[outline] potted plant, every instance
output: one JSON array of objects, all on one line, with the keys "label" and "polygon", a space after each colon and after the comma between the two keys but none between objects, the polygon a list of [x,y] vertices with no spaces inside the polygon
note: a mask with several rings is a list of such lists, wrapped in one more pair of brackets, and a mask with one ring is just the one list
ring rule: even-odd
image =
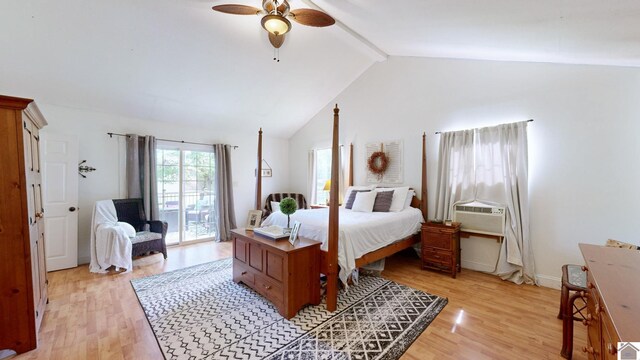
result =
[{"label": "potted plant", "polygon": [[283,214],[287,215],[287,227],[284,232],[289,232],[291,231],[290,224],[290,215],[294,213],[297,209],[297,202],[292,198],[288,197],[281,200],[280,205],[280,210]]}]

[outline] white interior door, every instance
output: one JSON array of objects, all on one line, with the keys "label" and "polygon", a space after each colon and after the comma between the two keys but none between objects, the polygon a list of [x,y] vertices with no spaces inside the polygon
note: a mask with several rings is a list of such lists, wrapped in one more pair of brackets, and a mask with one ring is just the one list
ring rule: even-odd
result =
[{"label": "white interior door", "polygon": [[43,173],[44,195],[44,213],[45,227],[47,271],[51,271],[74,267],[78,265],[77,254],[78,250],[77,237],[78,211],[78,139],[76,135],[42,134]]}]

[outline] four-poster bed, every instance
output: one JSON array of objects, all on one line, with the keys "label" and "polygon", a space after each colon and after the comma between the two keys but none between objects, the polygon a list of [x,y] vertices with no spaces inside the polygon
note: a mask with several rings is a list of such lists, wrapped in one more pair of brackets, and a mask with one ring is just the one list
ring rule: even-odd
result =
[{"label": "four-poster bed", "polygon": [[[328,227],[326,235],[326,251],[320,251],[320,272],[326,275],[327,279],[326,303],[328,311],[335,311],[337,306],[339,264],[338,259],[340,224],[339,196],[331,196],[328,211]],[[420,241],[420,234],[418,232],[396,238],[390,243],[386,243],[381,247],[363,254],[355,259],[355,267],[357,268],[379,260],[410,247]],[[331,174],[331,194],[338,194],[339,188],[340,155],[339,144],[339,109],[336,104],[334,111]],[[423,134],[422,143],[422,162],[421,201],[413,195],[410,207],[420,209],[421,219],[427,220],[426,134]],[[260,209],[262,195],[261,187],[262,129],[260,129],[258,137],[258,150],[256,184],[256,209]],[[353,144],[351,144],[349,161],[348,178],[349,186],[353,186]],[[327,211],[326,210],[308,210],[311,211]]]}]

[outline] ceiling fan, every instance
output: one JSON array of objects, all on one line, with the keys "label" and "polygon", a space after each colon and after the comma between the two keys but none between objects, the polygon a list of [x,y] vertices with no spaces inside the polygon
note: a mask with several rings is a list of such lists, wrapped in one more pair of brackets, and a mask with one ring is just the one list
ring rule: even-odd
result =
[{"label": "ceiling fan", "polygon": [[212,9],[219,12],[238,15],[255,15],[262,16],[261,25],[268,33],[270,43],[277,49],[281,47],[284,42],[284,35],[291,30],[291,22],[286,18],[289,18],[303,25],[318,27],[326,27],[334,24],[335,20],[330,16],[324,12],[313,9],[300,9],[290,10],[290,6],[287,0],[262,0],[262,9],[250,6],[237,4],[228,4],[213,6]]}]

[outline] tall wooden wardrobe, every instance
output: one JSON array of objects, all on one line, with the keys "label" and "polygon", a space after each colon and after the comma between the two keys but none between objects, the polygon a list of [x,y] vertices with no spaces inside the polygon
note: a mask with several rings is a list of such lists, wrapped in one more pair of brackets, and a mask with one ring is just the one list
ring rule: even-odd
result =
[{"label": "tall wooden wardrobe", "polygon": [[37,348],[37,336],[47,301],[47,288],[48,282],[46,278],[43,208],[39,150],[39,130],[47,124],[33,100],[4,96],[0,95],[0,349],[11,349],[20,353]]}]

